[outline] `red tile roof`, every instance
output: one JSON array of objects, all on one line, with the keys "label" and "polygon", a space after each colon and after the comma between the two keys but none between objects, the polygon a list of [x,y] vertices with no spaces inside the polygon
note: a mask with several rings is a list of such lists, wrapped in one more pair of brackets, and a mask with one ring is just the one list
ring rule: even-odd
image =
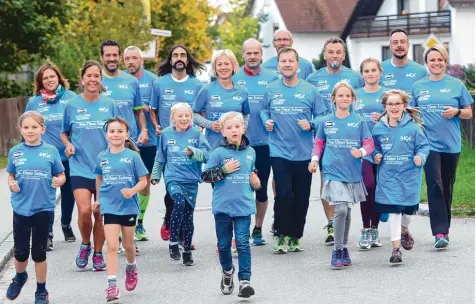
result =
[{"label": "red tile roof", "polygon": [[292,32],[321,32],[334,31],[341,32],[344,28],[354,9],[358,1],[359,0],[275,0],[285,24],[288,30]]}]

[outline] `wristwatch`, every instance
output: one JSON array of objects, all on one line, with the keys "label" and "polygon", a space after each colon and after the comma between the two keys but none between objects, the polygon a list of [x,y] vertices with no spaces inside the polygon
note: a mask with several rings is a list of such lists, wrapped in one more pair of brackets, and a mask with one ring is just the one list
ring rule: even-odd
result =
[{"label": "wristwatch", "polygon": [[458,109],[458,111],[456,115],[455,116],[459,117],[462,111],[460,110],[462,109]]}]

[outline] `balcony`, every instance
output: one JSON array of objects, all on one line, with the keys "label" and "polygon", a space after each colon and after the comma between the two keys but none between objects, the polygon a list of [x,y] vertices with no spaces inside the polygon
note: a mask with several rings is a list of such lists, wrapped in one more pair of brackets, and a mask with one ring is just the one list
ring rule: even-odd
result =
[{"label": "balcony", "polygon": [[416,13],[401,15],[373,16],[365,16],[357,18],[350,31],[350,38],[389,37],[390,33],[393,29],[399,28],[403,29],[410,35],[423,35],[431,33],[439,34],[440,33],[451,33],[451,16],[450,11],[440,11],[438,12],[434,12]]}]

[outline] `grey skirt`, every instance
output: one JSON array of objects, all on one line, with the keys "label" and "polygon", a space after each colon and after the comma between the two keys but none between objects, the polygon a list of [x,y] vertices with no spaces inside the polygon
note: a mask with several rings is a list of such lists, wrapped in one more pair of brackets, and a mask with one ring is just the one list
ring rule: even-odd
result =
[{"label": "grey skirt", "polygon": [[325,180],[323,183],[322,198],[328,201],[331,205],[342,204],[340,203],[355,204],[366,200],[367,192],[363,181],[358,182],[354,183],[348,183],[339,181],[335,181]]}]

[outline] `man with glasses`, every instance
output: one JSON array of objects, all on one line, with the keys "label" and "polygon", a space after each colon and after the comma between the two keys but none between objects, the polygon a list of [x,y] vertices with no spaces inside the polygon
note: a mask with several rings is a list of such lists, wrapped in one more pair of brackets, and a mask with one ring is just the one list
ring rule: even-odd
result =
[{"label": "man with glasses", "polygon": [[[292,33],[287,30],[277,30],[274,34],[273,40],[273,44],[278,54],[279,50],[285,47],[293,47]],[[310,74],[314,72],[313,66],[311,62],[299,56],[299,61],[298,78],[305,80]],[[262,67],[271,70],[277,74],[279,78],[282,78],[280,73],[278,69],[278,59],[276,55],[262,64]]]}]

